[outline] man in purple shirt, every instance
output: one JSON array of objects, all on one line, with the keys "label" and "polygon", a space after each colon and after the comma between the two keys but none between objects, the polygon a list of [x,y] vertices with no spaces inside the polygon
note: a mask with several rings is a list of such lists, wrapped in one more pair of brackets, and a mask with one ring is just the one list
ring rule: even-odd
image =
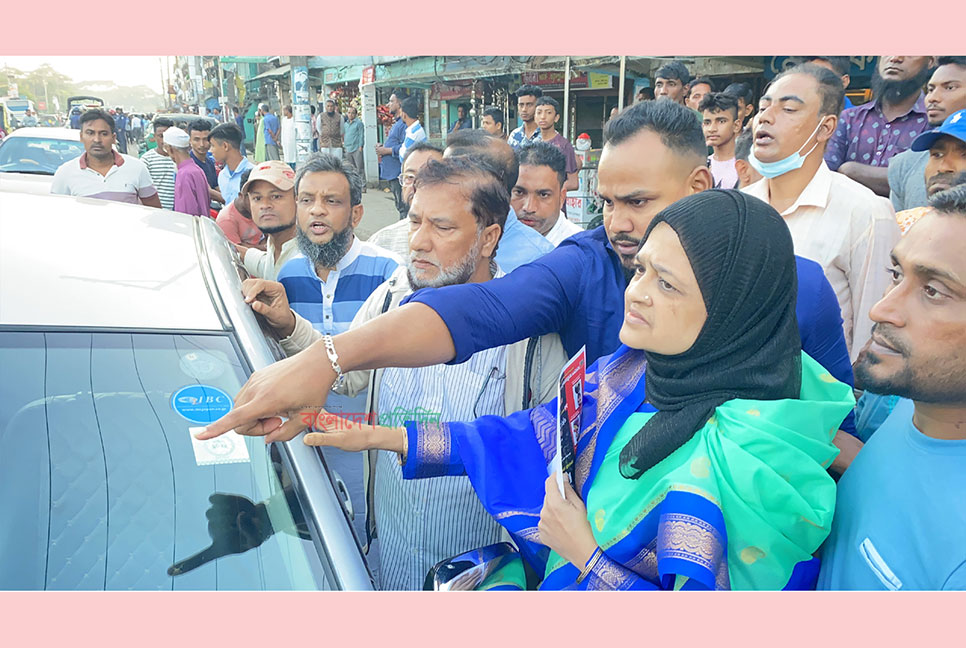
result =
[{"label": "man in purple shirt", "polygon": [[579,185],[577,175],[578,167],[574,149],[568,140],[555,129],[556,122],[559,118],[559,103],[552,98],[544,96],[537,99],[535,111],[535,119],[540,131],[540,136],[542,140],[555,146],[563,153],[567,161],[566,171],[567,179],[563,188],[567,191],[577,190]]},{"label": "man in purple shirt", "polygon": [[188,133],[177,127],[171,127],[164,132],[163,143],[171,158],[177,164],[174,193],[174,210],[183,213],[199,216],[210,216],[209,207],[209,188],[204,171],[192,160],[190,153],[190,139]]},{"label": "man in purple shirt", "polygon": [[889,160],[895,155],[908,149],[914,139],[928,128],[922,88],[929,78],[931,57],[880,56],[872,81],[872,90],[876,100],[843,111],[837,129],[826,150],[825,161],[831,170],[838,171],[868,187],[881,196],[889,196],[888,171]]}]

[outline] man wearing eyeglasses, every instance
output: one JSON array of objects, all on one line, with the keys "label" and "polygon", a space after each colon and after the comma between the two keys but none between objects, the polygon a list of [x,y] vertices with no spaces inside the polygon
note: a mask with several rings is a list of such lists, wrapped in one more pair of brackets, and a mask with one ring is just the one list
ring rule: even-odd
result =
[{"label": "man wearing eyeglasses", "polygon": [[[415,191],[415,182],[416,174],[431,160],[442,160],[444,151],[436,145],[424,140],[413,145],[407,152],[400,175],[398,179],[401,186],[402,200],[407,207],[411,205]],[[405,260],[409,257],[409,242],[410,224],[408,219],[404,219],[376,231],[367,241],[395,253]]]}]

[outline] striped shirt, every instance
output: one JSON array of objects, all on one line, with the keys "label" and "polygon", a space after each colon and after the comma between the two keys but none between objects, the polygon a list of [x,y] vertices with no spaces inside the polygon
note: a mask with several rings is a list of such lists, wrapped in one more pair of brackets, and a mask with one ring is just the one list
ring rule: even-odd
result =
[{"label": "striped shirt", "polygon": [[[504,537],[501,527],[483,508],[467,476],[450,476],[404,481],[396,453],[380,450],[375,468],[374,510],[380,566],[379,587],[385,590],[420,590],[429,569],[440,561],[472,549],[498,542]],[[471,421],[483,415],[503,416],[506,378],[506,346],[479,351],[464,363],[417,368],[389,368],[384,370],[380,386],[378,408],[381,420],[420,408],[443,421]]]},{"label": "striped shirt", "polygon": [[55,172],[50,190],[52,194],[78,196],[138,204],[142,198],[149,198],[157,193],[146,165],[138,159],[114,151],[114,164],[105,176],[87,166],[87,152],[80,156],[61,165]]},{"label": "striped shirt", "polygon": [[391,276],[401,262],[400,258],[388,251],[354,237],[350,248],[324,281],[320,279],[309,259],[300,255],[288,261],[279,271],[277,280],[284,286],[288,300],[292,309],[310,322],[317,331],[334,335],[347,331],[355,314],[374,290]]},{"label": "striped shirt", "polygon": [[151,149],[141,156],[141,160],[146,166],[156,188],[163,208],[171,211],[174,206],[174,192],[176,165],[171,158],[160,154],[155,149]]},{"label": "striped shirt", "polygon": [[427,139],[426,133],[419,121],[415,120],[411,125],[406,128],[404,140],[399,150],[399,159],[404,160],[407,151],[414,145],[419,142]]}]

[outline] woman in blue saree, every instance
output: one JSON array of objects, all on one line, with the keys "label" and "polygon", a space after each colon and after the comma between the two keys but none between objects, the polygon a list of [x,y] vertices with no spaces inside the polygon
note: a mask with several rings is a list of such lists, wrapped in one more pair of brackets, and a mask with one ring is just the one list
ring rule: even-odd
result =
[{"label": "woman in blue saree", "polygon": [[337,430],[305,435],[305,443],[359,450],[376,447],[399,452],[405,478],[467,474],[487,511],[510,532],[524,557],[543,577],[540,589],[801,589],[813,586],[818,560],[811,557],[828,534],[835,505],[835,483],[825,471],[838,452],[831,439],[854,404],[850,387],[837,381],[801,350],[795,315],[796,275],[791,237],[781,217],[769,205],[738,192],[717,190],[692,195],[663,210],[649,226],[636,259],[639,266],[626,291],[622,345],[613,355],[601,358],[587,371],[582,420],[577,440],[576,483],[562,498],[548,469],[555,453],[556,402],[504,417],[484,417],[470,423],[408,422],[404,429],[339,423]]}]

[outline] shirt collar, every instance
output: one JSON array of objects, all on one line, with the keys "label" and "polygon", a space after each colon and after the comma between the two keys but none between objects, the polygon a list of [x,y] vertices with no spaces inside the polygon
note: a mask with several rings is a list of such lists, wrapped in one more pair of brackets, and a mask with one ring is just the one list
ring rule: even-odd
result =
[{"label": "shirt collar", "polygon": [[362,243],[358,236],[354,235],[353,237],[353,241],[349,249],[344,256],[340,259],[335,268],[336,271],[340,271],[344,269],[349,265],[354,262],[361,252]]},{"label": "shirt collar", "polygon": [[[122,155],[116,151],[112,151],[114,155],[114,166],[119,167],[123,165],[125,161]],[[84,169],[88,168],[87,157],[87,152],[86,152],[80,156],[79,160],[80,168]]]},{"label": "shirt collar", "polygon": [[[907,112],[897,117],[893,121],[907,117],[910,113],[915,113],[921,115],[926,115],[926,108],[924,99],[924,95],[921,91],[917,100]],[[876,101],[867,103],[859,107],[859,109],[865,108],[866,111],[870,110],[874,107],[882,115],[881,103],[881,99],[877,99]]]},{"label": "shirt collar", "polygon": [[[833,172],[829,169],[823,160],[813,177],[792,205],[781,213],[782,217],[788,216],[801,207],[810,206],[825,208],[828,202]],[[770,202],[767,179],[763,179],[745,188],[744,192],[765,202]]]}]

